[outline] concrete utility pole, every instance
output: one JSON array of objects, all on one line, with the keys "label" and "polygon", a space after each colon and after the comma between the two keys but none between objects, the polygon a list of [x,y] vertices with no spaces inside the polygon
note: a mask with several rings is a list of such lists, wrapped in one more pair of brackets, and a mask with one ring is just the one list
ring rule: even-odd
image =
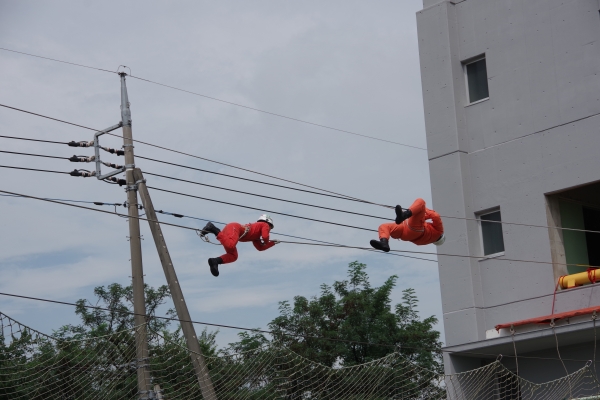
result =
[{"label": "concrete utility pole", "polygon": [[134,174],[134,179],[138,184],[138,188],[159,256],[168,284],[175,307],[189,351],[204,400],[217,400],[210,376],[206,367],[204,359],[193,324],[189,322],[191,319],[168,249],[150,197],[141,170],[135,167]]},{"label": "concrete utility pole", "polygon": [[148,348],[146,322],[145,298],[143,272],[141,242],[136,182],[134,175],[134,157],[132,135],[132,121],[126,86],[125,73],[120,73],[121,81],[121,111],[123,130],[126,184],[129,224],[133,295],[134,309],[134,323],[136,327],[135,338],[136,345],[138,392],[140,399],[154,398],[153,394],[149,368]]}]

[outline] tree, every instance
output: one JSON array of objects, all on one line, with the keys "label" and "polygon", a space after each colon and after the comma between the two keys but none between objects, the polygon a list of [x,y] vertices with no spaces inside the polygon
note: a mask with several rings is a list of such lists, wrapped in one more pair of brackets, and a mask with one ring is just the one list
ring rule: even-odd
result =
[{"label": "tree", "polygon": [[437,323],[437,319],[433,316],[420,320],[417,308],[418,301],[413,289],[403,290],[403,302],[392,308],[391,294],[396,285],[397,276],[390,276],[381,287],[372,287],[366,272],[366,265],[358,262],[351,262],[348,269],[348,279],[334,282],[332,286],[322,284],[320,295],[309,299],[302,296],[295,296],[293,306],[287,301],[280,302],[280,315],[269,324],[278,339],[294,351],[309,359],[328,366],[349,366],[365,363],[385,356],[390,353],[398,350],[408,359],[429,370],[442,372],[441,344],[438,332],[433,329],[433,325]]},{"label": "tree", "polygon": [[[72,335],[79,336],[83,335],[96,336],[101,336],[132,329],[134,325],[133,304],[133,290],[131,285],[124,287],[116,282],[105,287],[100,285],[94,289],[94,293],[97,298],[95,304],[85,299],[77,300],[75,312],[81,319],[82,325],[65,325],[55,332],[55,336],[65,338]],[[171,321],[154,318],[159,306],[165,304],[170,295],[170,291],[165,284],[156,289],[144,284],[145,303],[149,333],[164,331],[169,325]],[[166,314],[173,315],[174,311],[170,308]],[[90,308],[90,306],[99,308]]]}]

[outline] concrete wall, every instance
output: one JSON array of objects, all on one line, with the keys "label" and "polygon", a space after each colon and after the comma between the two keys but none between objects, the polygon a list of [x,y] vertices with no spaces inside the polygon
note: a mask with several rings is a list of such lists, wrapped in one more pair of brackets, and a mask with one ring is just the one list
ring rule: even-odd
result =
[{"label": "concrete wall", "polygon": [[[500,206],[503,221],[542,225],[548,225],[546,194],[600,180],[600,20],[598,0],[472,0],[454,1],[424,0],[424,9],[417,14],[424,105],[434,207],[441,215],[472,218],[480,211]],[[486,331],[501,323],[550,314],[555,283],[550,237],[547,229],[508,225],[503,225],[505,258],[549,262],[542,264],[438,256],[446,339],[449,346],[484,340]],[[479,256],[483,255],[479,227],[476,222],[445,218],[444,222],[447,235],[446,243],[437,249],[439,253]],[[466,88],[462,62],[482,54],[486,56],[490,98],[479,103],[467,106]],[[566,311],[600,303],[600,299],[590,286],[570,295],[565,291],[558,296],[557,310]]]}]

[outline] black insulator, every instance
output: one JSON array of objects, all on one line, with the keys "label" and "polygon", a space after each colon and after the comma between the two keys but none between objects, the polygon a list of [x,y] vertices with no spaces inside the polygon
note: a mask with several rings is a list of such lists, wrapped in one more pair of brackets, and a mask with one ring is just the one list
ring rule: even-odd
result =
[{"label": "black insulator", "polygon": [[80,147],[80,142],[78,142],[72,141],[68,143],[68,146],[73,147]]},{"label": "black insulator", "polygon": [[154,212],[163,214],[164,213],[163,210],[157,210]]},{"label": "black insulator", "polygon": [[74,162],[81,162],[81,161],[80,157],[79,157],[75,155],[70,158],[69,157],[69,161]]},{"label": "black insulator", "polygon": [[126,185],[126,180],[124,179],[118,179],[117,182],[119,185],[120,186]]},{"label": "black insulator", "polygon": [[117,156],[123,156],[124,154],[124,150],[117,150],[116,153]]},{"label": "black insulator", "polygon": [[174,213],[171,214],[171,215],[178,218],[183,218],[184,216],[185,215]]},{"label": "black insulator", "polygon": [[101,206],[105,204],[102,202],[93,202],[93,204]]},{"label": "black insulator", "polygon": [[76,176],[74,177],[82,176],[82,173],[76,169],[71,172],[70,173],[71,176]]}]

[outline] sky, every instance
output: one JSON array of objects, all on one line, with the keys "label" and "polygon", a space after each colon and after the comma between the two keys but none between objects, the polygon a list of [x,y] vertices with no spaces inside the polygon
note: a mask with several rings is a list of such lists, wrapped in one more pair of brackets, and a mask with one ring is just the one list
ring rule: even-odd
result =
[{"label": "sky", "polygon": [[[272,1],[145,1],[0,1],[0,47],[114,71],[125,64],[135,76],[220,99],[318,124],[418,147],[426,147],[415,15],[422,7],[421,0],[329,1],[278,2]],[[206,158],[382,204],[409,206],[419,196],[432,205],[426,152],[282,118],[131,78],[127,79],[134,138]],[[164,225],[163,230],[193,320],[262,329],[278,314],[279,301],[319,295],[321,284],[347,279],[348,263],[357,260],[366,264],[372,285],[379,286],[392,275],[399,276],[392,302],[401,302],[402,289],[415,288],[422,318],[434,315],[442,320],[437,263],[358,250],[282,244],[258,253],[249,242],[238,245],[239,261],[222,267],[218,279],[210,275],[207,258],[222,255],[222,248],[201,242],[194,232]],[[128,285],[131,278],[127,221],[120,217],[27,199],[0,196],[0,292],[72,302],[82,298],[93,300],[93,287],[117,283]],[[118,75],[0,50],[0,103],[98,129],[120,122],[120,83]],[[90,178],[1,168],[0,190],[48,198],[122,203],[126,197],[123,188]],[[137,159],[136,166],[151,172],[264,195],[389,218],[395,217],[390,209],[304,193]],[[373,229],[386,220],[347,214],[219,190],[146,175],[149,186],[284,213]],[[0,107],[2,135],[61,141],[92,140],[94,132]],[[150,190],[155,208],[219,222],[255,222],[263,212]],[[72,307],[0,296],[0,311],[44,333],[79,321]],[[276,232],[367,248],[376,233],[272,214]],[[226,174],[277,183],[274,179],[136,143],[134,154]],[[0,138],[0,150],[60,156],[93,155],[92,149]],[[92,164],[75,164],[65,160],[0,153],[0,164],[69,172],[75,168],[95,169]],[[141,221],[145,282],[155,287],[166,283],[147,224]],[[160,215],[160,220],[201,229],[205,222]],[[435,252],[435,248],[393,241],[392,249]],[[220,346],[236,340],[238,331],[222,328],[217,338]],[[101,145],[120,148],[119,138],[103,136]],[[103,160],[121,164],[123,158],[103,153]],[[95,207],[112,212],[112,207]]]}]

